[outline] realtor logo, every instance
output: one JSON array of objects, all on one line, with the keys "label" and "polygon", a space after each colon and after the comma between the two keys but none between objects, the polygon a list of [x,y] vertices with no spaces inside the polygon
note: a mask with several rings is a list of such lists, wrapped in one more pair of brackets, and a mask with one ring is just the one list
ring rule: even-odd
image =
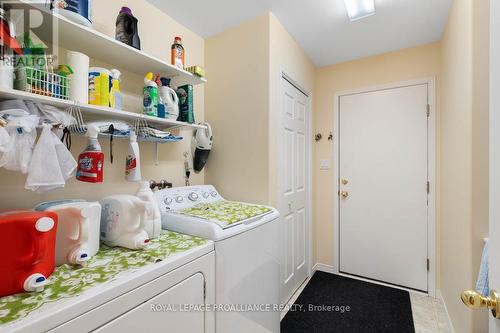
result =
[{"label": "realtor logo", "polygon": [[16,65],[20,62],[27,66],[41,68],[52,65],[57,54],[58,47],[57,20],[51,14],[51,1],[41,0],[22,1],[18,0],[0,0],[0,17],[1,21],[0,30],[0,59],[5,62],[9,61]]}]

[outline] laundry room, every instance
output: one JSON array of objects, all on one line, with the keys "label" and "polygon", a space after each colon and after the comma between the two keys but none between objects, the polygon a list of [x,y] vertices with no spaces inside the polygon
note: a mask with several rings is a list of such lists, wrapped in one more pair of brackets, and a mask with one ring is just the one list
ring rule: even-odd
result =
[{"label": "laundry room", "polygon": [[197,333],[415,332],[500,333],[500,266],[497,255],[500,251],[500,119],[500,4],[494,0],[264,0],[260,1],[200,0],[0,0],[0,309],[0,332],[114,332],[159,331]]}]

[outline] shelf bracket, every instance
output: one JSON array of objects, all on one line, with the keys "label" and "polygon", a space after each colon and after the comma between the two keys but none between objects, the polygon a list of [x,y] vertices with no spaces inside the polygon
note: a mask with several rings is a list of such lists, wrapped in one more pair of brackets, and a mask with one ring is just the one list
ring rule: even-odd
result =
[{"label": "shelf bracket", "polygon": [[155,142],[154,145],[155,162],[155,165],[158,166],[159,164],[159,146],[158,142]]}]

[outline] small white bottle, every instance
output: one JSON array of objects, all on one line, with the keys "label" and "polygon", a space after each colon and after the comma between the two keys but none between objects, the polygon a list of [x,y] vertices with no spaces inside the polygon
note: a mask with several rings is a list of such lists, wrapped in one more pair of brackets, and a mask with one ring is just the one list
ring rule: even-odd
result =
[{"label": "small white bottle", "polygon": [[130,136],[130,140],[125,165],[125,177],[127,181],[139,181],[143,178],[141,176],[140,163],[140,157],[139,146],[137,142],[137,137],[134,131],[131,129]]},{"label": "small white bottle", "polygon": [[153,192],[149,186],[149,182],[141,180],[139,190],[136,195],[139,198],[149,203],[149,208],[146,214],[147,216],[144,229],[147,233],[150,239],[153,239],[159,237],[161,232],[161,214],[156,200],[155,200]]}]

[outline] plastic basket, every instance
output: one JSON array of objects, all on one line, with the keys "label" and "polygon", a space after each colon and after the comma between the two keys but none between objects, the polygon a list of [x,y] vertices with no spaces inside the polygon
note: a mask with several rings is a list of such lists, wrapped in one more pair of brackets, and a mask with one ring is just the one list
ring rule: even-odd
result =
[{"label": "plastic basket", "polygon": [[15,89],[40,95],[48,96],[65,100],[69,99],[69,94],[70,78],[31,67],[20,67],[16,69],[16,78],[14,82],[14,87]]}]

